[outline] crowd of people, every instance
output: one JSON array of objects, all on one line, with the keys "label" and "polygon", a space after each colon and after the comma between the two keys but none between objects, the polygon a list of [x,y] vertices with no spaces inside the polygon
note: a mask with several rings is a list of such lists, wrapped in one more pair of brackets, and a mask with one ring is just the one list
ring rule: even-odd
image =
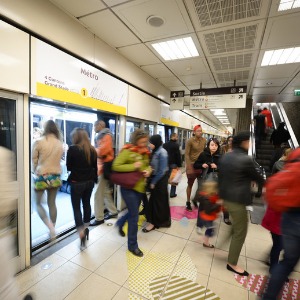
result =
[{"label": "crowd of people", "polygon": [[[182,165],[177,133],[172,134],[169,142],[163,144],[161,136],[156,134],[149,137],[145,131],[138,129],[132,133],[130,143],[125,145],[116,156],[114,152],[112,134],[103,121],[99,120],[94,123],[95,138],[93,146],[86,130],[76,127],[71,133],[72,145],[68,147],[66,163],[69,172],[68,181],[71,187],[71,200],[76,228],[80,239],[80,249],[86,249],[86,242],[89,238],[89,227],[103,224],[105,219],[118,217],[118,212],[112,197],[113,173],[126,175],[126,184],[121,185],[120,191],[128,211],[117,219],[116,226],[122,238],[126,235],[123,229],[125,222],[128,222],[128,250],[135,256],[142,257],[143,253],[139,247],[137,237],[140,208],[143,201],[143,209],[147,222],[141,232],[148,233],[158,228],[171,226],[169,199],[176,197],[176,185],[171,185],[169,193],[168,188],[169,178],[172,170],[179,170]],[[262,188],[265,179],[257,172],[252,158],[248,155],[250,132],[244,131],[230,137],[221,145],[218,139],[212,137],[207,141],[202,135],[202,125],[196,125],[193,131],[193,136],[186,142],[185,155],[187,181],[185,209],[189,212],[197,208],[197,233],[201,234],[204,227],[203,247],[214,248],[209,239],[215,234],[215,221],[222,211],[226,225],[231,226],[231,238],[226,269],[241,276],[247,276],[250,274],[238,265],[239,256],[247,235],[248,215],[246,207],[252,204],[251,186],[254,181]],[[55,201],[58,189],[61,184],[60,174],[61,174],[60,160],[63,154],[63,146],[61,134],[54,121],[50,120],[45,123],[42,136],[34,142],[32,149],[32,161],[34,176],[35,197],[39,215],[49,230],[50,239],[54,240],[57,213]],[[299,207],[291,214],[280,214],[268,207],[262,225],[271,232],[273,246],[270,255],[270,271],[271,277],[270,286],[278,285],[276,291],[281,287],[299,258],[300,248],[299,236],[285,239],[281,236],[285,230],[289,236],[288,224],[292,223],[299,227]],[[293,150],[289,148],[284,150],[281,157],[273,165],[274,174],[283,170]],[[94,204],[95,218],[91,224],[91,206],[90,201],[94,188]],[[47,194],[48,214],[41,204],[43,193]],[[282,249],[289,254],[284,261],[279,263],[279,256]],[[264,299],[275,299],[276,294],[268,289]],[[192,189],[196,180],[198,192],[192,197]],[[13,200],[8,206],[6,216],[13,210]],[[277,275],[278,270],[284,270],[285,278]],[[1,190],[2,204],[8,202],[4,195]],[[298,256],[288,251],[292,249],[298,249]],[[281,219],[285,220],[285,227],[281,229]],[[16,199],[13,191],[10,197]],[[1,189],[5,189],[4,185],[0,184]]]}]

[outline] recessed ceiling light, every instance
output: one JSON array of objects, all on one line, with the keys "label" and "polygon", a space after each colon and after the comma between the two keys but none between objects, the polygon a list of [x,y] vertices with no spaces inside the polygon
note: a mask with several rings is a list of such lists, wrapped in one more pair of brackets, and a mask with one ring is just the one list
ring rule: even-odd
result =
[{"label": "recessed ceiling light", "polygon": [[187,37],[185,38],[173,40],[157,43],[152,44],[152,46],[160,55],[165,60],[173,60],[182,59],[186,58],[199,56],[198,50],[197,49],[191,37]]},{"label": "recessed ceiling light", "polygon": [[300,47],[296,47],[294,48],[290,48],[274,50],[266,51],[263,58],[261,65],[262,66],[275,65],[279,64],[298,63],[300,62]]},{"label": "recessed ceiling light", "polygon": [[281,0],[278,8],[278,11],[282,11],[292,9],[299,8],[300,6],[300,0]]},{"label": "recessed ceiling light", "polygon": [[272,82],[268,82],[265,84],[269,85],[272,85]]}]

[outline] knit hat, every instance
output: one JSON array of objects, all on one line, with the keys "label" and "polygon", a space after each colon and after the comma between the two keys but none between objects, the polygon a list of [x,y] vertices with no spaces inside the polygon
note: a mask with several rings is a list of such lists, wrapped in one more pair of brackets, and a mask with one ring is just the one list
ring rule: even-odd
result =
[{"label": "knit hat", "polygon": [[195,126],[194,125],[193,131],[195,132],[197,129],[202,128],[200,124]]},{"label": "knit hat", "polygon": [[150,143],[154,145],[156,150],[157,149],[162,145],[162,139],[160,135],[156,134],[156,135],[151,136],[149,142],[150,140]]},{"label": "knit hat", "polygon": [[250,132],[248,131],[242,131],[238,133],[237,133],[233,138],[232,144],[238,146],[244,141],[250,140]]}]

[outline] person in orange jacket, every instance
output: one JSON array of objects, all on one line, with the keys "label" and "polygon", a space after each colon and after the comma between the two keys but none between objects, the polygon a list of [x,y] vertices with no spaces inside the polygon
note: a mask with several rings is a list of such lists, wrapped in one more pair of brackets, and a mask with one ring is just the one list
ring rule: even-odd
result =
[{"label": "person in orange jacket", "polygon": [[214,248],[214,245],[209,244],[209,240],[214,234],[214,230],[215,226],[213,221],[217,219],[219,213],[222,209],[222,200],[219,199],[217,188],[217,182],[213,180],[208,180],[203,182],[201,188],[198,199],[199,203],[199,213],[197,225],[201,228],[206,227],[205,235],[203,239],[203,246],[209,248]]},{"label": "person in orange jacket", "polygon": [[[113,141],[111,132],[106,126],[105,122],[102,120],[97,120],[94,125],[94,129],[96,134],[95,139],[95,147],[97,154],[98,183],[95,188],[96,190],[94,196],[94,206],[95,220],[89,224],[91,226],[95,226],[100,225],[104,223],[104,219],[115,218],[119,215],[116,207],[113,201],[111,189],[109,185],[109,180],[105,178],[103,172],[104,168],[104,164],[108,162],[112,162],[114,158]],[[104,216],[104,208],[108,209],[108,213]]]}]

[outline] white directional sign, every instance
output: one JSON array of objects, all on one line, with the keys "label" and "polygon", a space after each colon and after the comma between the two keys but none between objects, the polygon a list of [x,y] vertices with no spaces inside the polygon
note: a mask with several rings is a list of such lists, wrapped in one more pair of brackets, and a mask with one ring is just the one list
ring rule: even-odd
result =
[{"label": "white directional sign", "polygon": [[182,110],[184,107],[184,91],[172,91],[170,94],[170,110]]},{"label": "white directional sign", "polygon": [[205,89],[191,90],[190,95],[190,109],[196,110],[199,109],[207,109],[230,108],[246,108],[246,95],[247,86],[238,86],[236,87],[217,88],[209,89]]}]

